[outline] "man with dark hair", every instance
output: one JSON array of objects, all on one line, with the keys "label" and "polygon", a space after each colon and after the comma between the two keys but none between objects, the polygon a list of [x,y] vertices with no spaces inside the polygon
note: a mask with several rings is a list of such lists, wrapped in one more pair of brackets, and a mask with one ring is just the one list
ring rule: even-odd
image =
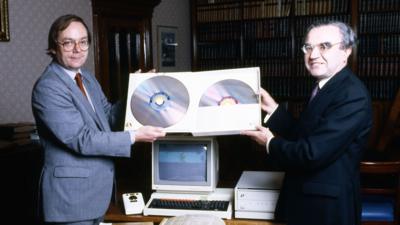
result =
[{"label": "man with dark hair", "polygon": [[243,131],[243,135],[248,135],[260,144],[266,146],[269,161],[285,172],[285,176],[275,213],[277,219],[285,220],[288,225],[355,225],[360,224],[361,212],[359,174],[359,165],[372,123],[372,115],[371,102],[368,91],[360,80],[351,71],[346,65],[355,43],[355,35],[351,28],[342,22],[334,21],[313,23],[309,28],[302,48],[306,68],[317,82],[307,106],[298,119],[293,118],[283,107],[278,105],[275,101],[265,90],[261,90],[261,107],[267,114],[267,120],[266,127],[259,126],[257,131]]},{"label": "man with dark hair", "polygon": [[114,177],[114,165],[112,157],[130,157],[132,144],[138,142],[151,142],[166,135],[162,128],[149,126],[144,126],[135,131],[127,132],[114,132],[110,129],[116,121],[118,110],[115,105],[109,103],[95,77],[89,72],[81,68],[87,59],[91,38],[88,28],[80,17],[73,15],[60,16],[52,25],[49,34],[47,52],[53,59],[35,84],[32,95],[32,107],[44,153],[44,163],[40,181],[42,210],[44,219],[48,224],[98,225],[102,220],[111,200]]}]

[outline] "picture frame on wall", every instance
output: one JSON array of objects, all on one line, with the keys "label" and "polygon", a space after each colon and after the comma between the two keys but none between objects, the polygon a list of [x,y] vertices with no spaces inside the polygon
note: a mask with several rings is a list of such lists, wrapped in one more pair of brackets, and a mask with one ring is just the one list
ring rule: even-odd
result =
[{"label": "picture frame on wall", "polygon": [[0,41],[9,41],[10,39],[9,28],[9,24],[8,7],[8,0],[0,0]]},{"label": "picture frame on wall", "polygon": [[176,52],[178,44],[178,37],[177,35],[178,31],[178,27],[168,26],[157,26],[157,38],[158,54],[157,52],[158,58],[158,71],[163,72],[171,72],[176,71],[177,64],[176,57]]}]

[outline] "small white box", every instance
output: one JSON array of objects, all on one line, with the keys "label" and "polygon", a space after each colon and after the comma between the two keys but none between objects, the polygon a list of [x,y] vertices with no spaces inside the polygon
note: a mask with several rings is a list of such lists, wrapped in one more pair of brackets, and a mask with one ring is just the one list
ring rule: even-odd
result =
[{"label": "small white box", "polygon": [[279,191],[281,187],[284,174],[283,172],[261,171],[243,171],[243,172],[235,188],[235,218],[262,219],[273,219],[276,205],[279,195]]},{"label": "small white box", "polygon": [[138,192],[134,192],[136,193],[125,193],[122,195],[123,199],[124,206],[126,215],[138,214],[142,214],[145,205],[144,204],[144,200],[142,194]]}]

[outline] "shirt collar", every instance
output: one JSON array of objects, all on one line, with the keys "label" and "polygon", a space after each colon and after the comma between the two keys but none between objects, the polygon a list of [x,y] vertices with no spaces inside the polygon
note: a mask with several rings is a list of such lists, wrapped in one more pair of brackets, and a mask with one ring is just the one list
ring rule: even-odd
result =
[{"label": "shirt collar", "polygon": [[332,76],[325,78],[321,79],[318,83],[319,89],[322,89],[325,84],[334,76]]},{"label": "shirt collar", "polygon": [[68,75],[71,79],[75,80],[76,73],[79,72],[80,74],[81,72],[80,68],[77,72],[76,71],[69,70],[63,67],[62,68]]}]

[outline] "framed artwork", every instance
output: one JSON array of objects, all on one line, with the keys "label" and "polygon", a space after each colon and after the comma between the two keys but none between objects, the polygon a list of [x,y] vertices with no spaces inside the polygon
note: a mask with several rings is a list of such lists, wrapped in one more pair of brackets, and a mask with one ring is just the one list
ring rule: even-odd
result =
[{"label": "framed artwork", "polygon": [[9,41],[10,39],[9,30],[9,26],[8,7],[8,0],[0,0],[0,41]]},{"label": "framed artwork", "polygon": [[158,54],[158,71],[162,72],[173,71],[176,67],[176,47],[178,46],[177,35],[177,27],[165,26],[158,26],[157,29]]}]

